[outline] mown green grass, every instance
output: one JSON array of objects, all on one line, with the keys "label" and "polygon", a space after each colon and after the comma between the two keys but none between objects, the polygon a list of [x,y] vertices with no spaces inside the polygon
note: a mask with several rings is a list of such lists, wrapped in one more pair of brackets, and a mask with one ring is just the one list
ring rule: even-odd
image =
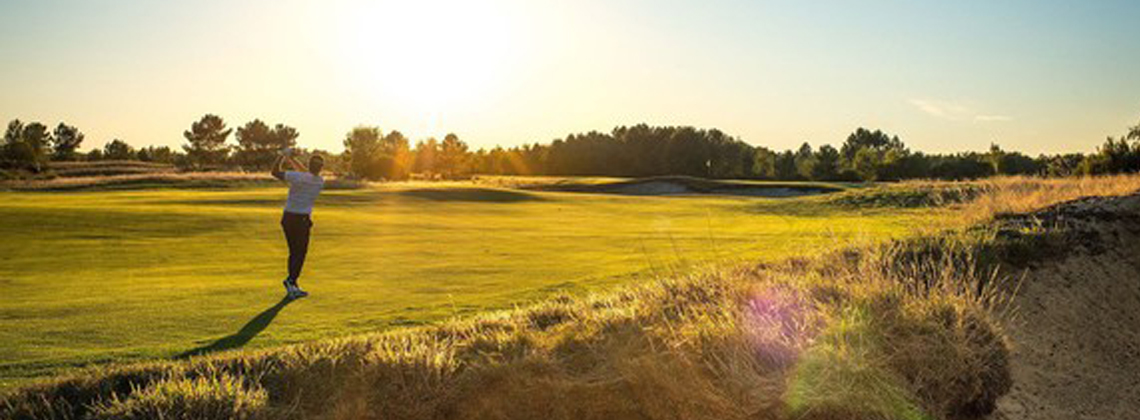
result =
[{"label": "mown green grass", "polygon": [[410,184],[326,192],[318,202],[312,247],[301,283],[313,296],[281,305],[286,249],[278,223],[285,192],[283,188],[45,193],[0,192],[0,358],[0,389],[71,367],[100,362],[175,357],[182,354],[236,348],[257,348],[429,322],[490,309],[507,308],[559,292],[577,292],[652,277],[669,276],[698,265],[777,260],[841,246],[852,240],[896,237],[939,224],[947,215],[940,209],[854,209],[833,204],[822,197],[771,199],[732,197],[647,197],[522,191],[463,184]]}]

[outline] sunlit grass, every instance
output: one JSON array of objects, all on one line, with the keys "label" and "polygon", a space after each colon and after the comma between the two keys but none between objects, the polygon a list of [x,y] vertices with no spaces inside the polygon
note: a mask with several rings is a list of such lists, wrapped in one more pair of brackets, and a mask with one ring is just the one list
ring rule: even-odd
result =
[{"label": "sunlit grass", "polygon": [[[1009,351],[1000,321],[1009,314],[1008,297],[1019,279],[996,272],[1011,248],[1049,244],[1026,237],[1004,237],[985,224],[965,230],[907,236],[896,241],[871,241],[859,246],[816,245],[815,253],[775,263],[742,265],[734,269],[709,267],[584,294],[562,294],[512,310],[473,313],[428,326],[318,341],[285,348],[225,353],[183,361],[95,369],[19,391],[0,403],[0,414],[39,416],[152,414],[226,418],[237,412],[253,417],[282,418],[391,416],[397,418],[663,418],[930,419],[977,418],[991,411],[997,398],[1010,390]],[[1072,188],[1032,179],[1000,181],[986,195],[1036,198],[1020,203],[1031,210],[1073,198]],[[1004,214],[980,199],[917,213],[928,227],[955,225],[965,218],[988,221]],[[745,209],[792,218],[833,218],[830,201],[817,198],[798,201],[749,201]],[[1077,190],[1127,194],[1119,179],[1103,178]],[[1054,227],[1044,226],[1033,234],[1051,234]],[[575,196],[579,199],[614,199],[610,197]],[[861,215],[873,222],[876,211]]]},{"label": "sunlit grass", "polygon": [[[318,204],[312,249],[301,282],[314,296],[280,309],[253,337],[227,341],[255,348],[442,320],[449,317],[520,304],[558,292],[575,293],[643,279],[676,276],[702,265],[733,265],[743,261],[771,261],[863,240],[902,236],[939,218],[935,210],[848,210],[829,205],[821,198],[779,200],[720,197],[640,197],[519,191],[458,183],[408,183],[353,190],[327,190]],[[212,190],[149,190],[52,193],[0,193],[1,242],[0,289],[5,296],[0,305],[0,377],[5,381],[45,374],[73,365],[114,360],[167,357],[211,345],[241,331],[248,322],[279,302],[286,250],[278,222],[285,191],[279,188]]]}]

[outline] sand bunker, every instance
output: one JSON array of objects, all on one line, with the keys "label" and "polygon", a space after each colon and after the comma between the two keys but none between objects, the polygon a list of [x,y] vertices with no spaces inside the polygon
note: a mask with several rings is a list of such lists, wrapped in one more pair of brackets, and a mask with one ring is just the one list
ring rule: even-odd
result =
[{"label": "sand bunker", "polygon": [[1119,198],[1092,198],[1062,205],[1036,215],[1041,221],[1066,225],[1081,240],[1064,260],[1043,263],[1029,272],[1016,300],[1019,308],[1018,320],[1009,330],[1014,346],[1012,365],[1014,384],[1010,393],[999,401],[998,411],[990,418],[1007,420],[1034,419],[1140,419],[1140,195]]}]

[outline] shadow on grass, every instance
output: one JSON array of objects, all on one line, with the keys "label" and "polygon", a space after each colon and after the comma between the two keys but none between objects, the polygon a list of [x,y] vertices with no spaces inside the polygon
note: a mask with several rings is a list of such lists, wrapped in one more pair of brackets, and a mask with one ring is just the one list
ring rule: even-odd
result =
[{"label": "shadow on grass", "polygon": [[500,202],[498,203],[533,201],[544,201],[544,198],[534,194],[516,191],[482,188],[445,188],[436,189],[424,188],[397,192],[401,196],[435,201],[462,202]]},{"label": "shadow on grass", "polygon": [[177,359],[184,359],[193,356],[205,355],[210,353],[238,348],[242,347],[268,327],[282,309],[294,300],[286,297],[274,305],[268,308],[247,322],[240,330],[235,333],[219,339],[213,343],[186,351],[174,357]]}]

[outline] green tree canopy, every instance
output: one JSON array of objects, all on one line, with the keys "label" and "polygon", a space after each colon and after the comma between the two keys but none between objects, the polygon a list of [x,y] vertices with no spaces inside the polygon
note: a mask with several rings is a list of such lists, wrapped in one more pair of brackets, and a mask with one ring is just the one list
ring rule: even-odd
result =
[{"label": "green tree canopy", "polygon": [[187,142],[183,147],[187,155],[187,159],[190,164],[199,168],[222,164],[230,154],[230,147],[225,144],[232,130],[227,128],[225,122],[222,118],[212,114],[206,114],[198,121],[192,123],[190,130],[185,131],[183,135]]},{"label": "green tree canopy", "polygon": [[235,135],[238,145],[234,157],[234,162],[244,168],[261,170],[269,168],[275,160],[278,152],[287,147],[294,147],[299,134],[294,128],[277,123],[272,129],[258,118],[238,128]]},{"label": "green tree canopy", "polygon": [[461,140],[455,133],[449,133],[444,139],[440,146],[440,151],[438,161],[439,172],[445,176],[450,178],[465,173],[467,168],[468,145]]},{"label": "green tree canopy", "polygon": [[118,139],[115,139],[105,145],[103,151],[103,158],[107,160],[134,160],[136,157],[136,152],[133,147],[123,141]]},{"label": "green tree canopy", "polygon": [[10,122],[4,136],[3,143],[0,147],[0,163],[3,167],[29,170],[40,172],[44,170],[48,157],[48,152],[52,141],[51,134],[46,126],[36,121],[25,125],[17,119]]},{"label": "green tree canopy", "polygon": [[347,134],[343,144],[345,148],[344,154],[351,173],[362,178],[375,180],[380,179],[382,175],[376,166],[377,156],[379,152],[379,145],[382,134],[381,130],[377,127],[360,126],[353,129]]},{"label": "green tree canopy", "polygon": [[439,169],[437,166],[437,161],[440,149],[439,143],[434,137],[425,141],[418,141],[413,151],[414,161],[412,170],[416,173],[422,173],[426,174],[439,173]]},{"label": "green tree canopy", "polygon": [[76,151],[80,146],[83,141],[85,136],[77,127],[68,125],[62,122],[54,129],[52,140],[52,160],[74,160],[76,157]]}]

